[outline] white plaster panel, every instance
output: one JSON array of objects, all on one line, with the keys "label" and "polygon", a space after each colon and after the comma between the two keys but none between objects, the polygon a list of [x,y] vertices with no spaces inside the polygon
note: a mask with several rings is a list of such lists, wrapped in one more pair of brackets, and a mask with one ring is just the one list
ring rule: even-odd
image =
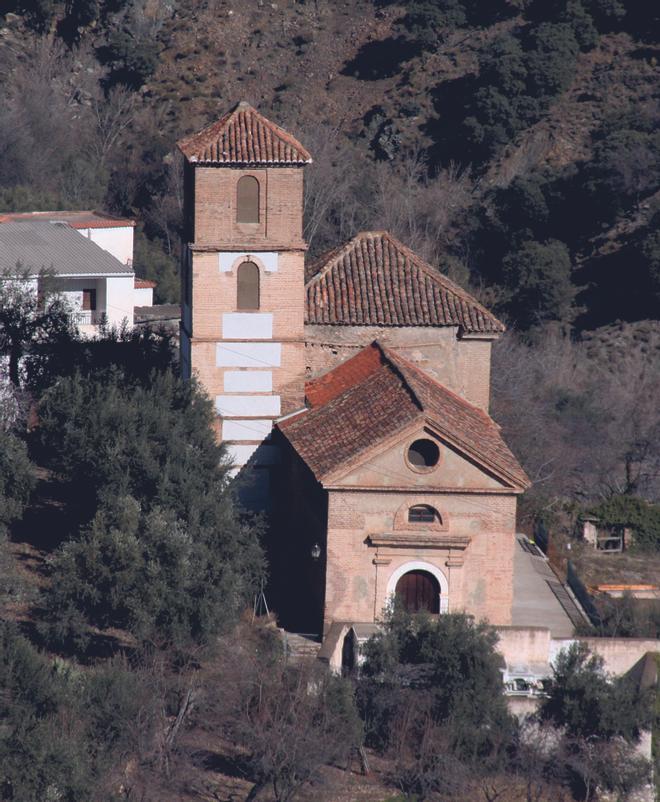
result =
[{"label": "white plaster panel", "polygon": [[134,275],[128,277],[120,276],[106,276],[106,308],[108,323],[112,325],[121,326],[124,319],[131,328],[134,321]]},{"label": "white plaster panel", "polygon": [[232,465],[245,465],[251,458],[255,466],[271,466],[279,463],[280,456],[279,451],[275,446],[268,446],[252,444],[248,445],[238,444],[227,444],[226,448]]},{"label": "white plaster panel", "polygon": [[272,392],[272,371],[264,370],[258,370],[248,371],[244,370],[242,371],[226,371],[224,374],[224,391],[232,393],[249,392]]},{"label": "white plaster panel", "polygon": [[280,395],[223,395],[216,398],[216,411],[223,417],[269,416],[278,417],[281,411]]},{"label": "white plaster panel", "polygon": [[273,333],[273,317],[272,313],[224,313],[222,316],[223,337],[230,339],[243,339],[247,340],[272,339]]},{"label": "white plaster panel", "polygon": [[254,368],[269,367],[279,367],[281,363],[281,343],[255,343],[218,343],[216,347],[216,366],[221,367],[250,367]]},{"label": "white plaster panel", "polygon": [[142,307],[147,306],[153,306],[153,288],[147,287],[140,288],[136,287],[134,291],[134,305]]},{"label": "white plaster panel", "polygon": [[271,433],[273,421],[270,419],[257,420],[253,419],[249,420],[227,419],[222,422],[222,439],[227,441],[256,440],[261,440],[267,437]]},{"label": "white plaster panel", "polygon": [[278,271],[278,252],[260,252],[256,253],[242,252],[219,252],[219,272],[230,272],[237,259],[245,260],[253,256],[263,264],[265,271],[269,273]]},{"label": "white plaster panel", "polygon": [[226,447],[229,458],[232,465],[237,466],[245,465],[249,460],[250,458],[259,447],[257,444],[249,445],[238,445],[228,444]]}]

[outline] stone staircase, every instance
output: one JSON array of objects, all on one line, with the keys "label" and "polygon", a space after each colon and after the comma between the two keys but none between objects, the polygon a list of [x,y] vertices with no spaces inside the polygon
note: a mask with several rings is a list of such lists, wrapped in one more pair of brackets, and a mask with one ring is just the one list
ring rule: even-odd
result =
[{"label": "stone staircase", "polygon": [[280,629],[284,650],[288,660],[295,662],[310,659],[317,659],[321,646],[321,637],[315,634],[301,633],[293,633]]}]

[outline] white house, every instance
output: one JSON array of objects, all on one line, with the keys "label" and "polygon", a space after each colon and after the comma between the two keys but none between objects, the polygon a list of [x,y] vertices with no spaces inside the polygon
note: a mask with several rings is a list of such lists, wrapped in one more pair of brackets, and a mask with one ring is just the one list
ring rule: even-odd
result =
[{"label": "white house", "polygon": [[82,333],[92,335],[97,332],[99,323],[104,320],[110,325],[134,325],[134,308],[152,306],[155,283],[135,277],[133,267],[134,221],[92,211],[50,211],[0,214],[0,269],[13,269],[18,262],[36,275],[44,269],[53,275],[54,288],[68,297],[75,311],[76,322]]},{"label": "white house", "polygon": [[132,267],[120,261],[89,238],[84,237],[65,223],[43,221],[23,220],[19,222],[6,222],[0,226],[0,271],[10,273],[19,265],[35,277],[35,285],[39,281],[38,276],[43,270],[48,271],[52,288],[67,297],[74,310],[75,320],[83,334],[94,335],[103,319],[110,325],[134,325],[135,277]]},{"label": "white house", "polygon": [[34,222],[53,222],[64,223],[95,243],[115,257],[118,261],[125,265],[132,266],[133,258],[135,221],[127,218],[119,218],[102,212],[87,210],[89,211],[42,211],[11,213],[0,214],[0,223],[25,221]]}]

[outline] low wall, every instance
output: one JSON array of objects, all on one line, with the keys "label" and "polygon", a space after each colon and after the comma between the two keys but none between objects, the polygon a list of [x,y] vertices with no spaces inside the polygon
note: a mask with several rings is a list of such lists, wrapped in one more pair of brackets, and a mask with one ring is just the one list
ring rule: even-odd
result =
[{"label": "low wall", "polygon": [[552,664],[561,650],[569,647],[573,643],[582,642],[594,653],[603,657],[605,671],[615,675],[625,674],[647,653],[660,653],[660,640],[639,638],[611,638],[585,637],[565,639],[554,639],[550,637],[550,630],[546,628],[508,627],[497,627],[499,639],[497,650],[501,653],[508,665],[548,663]]},{"label": "low wall", "polygon": [[523,663],[545,663],[549,661],[551,637],[549,628],[540,627],[498,627],[496,631],[499,639],[496,648],[504,658],[508,665]]}]

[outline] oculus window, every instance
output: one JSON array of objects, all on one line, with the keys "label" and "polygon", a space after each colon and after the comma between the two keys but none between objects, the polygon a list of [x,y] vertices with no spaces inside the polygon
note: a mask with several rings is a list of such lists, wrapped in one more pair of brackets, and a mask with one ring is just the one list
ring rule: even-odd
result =
[{"label": "oculus window", "polygon": [[439,463],[440,453],[438,446],[433,440],[422,438],[414,441],[409,447],[407,453],[408,462],[413,469],[422,470],[429,470],[433,468]]}]

